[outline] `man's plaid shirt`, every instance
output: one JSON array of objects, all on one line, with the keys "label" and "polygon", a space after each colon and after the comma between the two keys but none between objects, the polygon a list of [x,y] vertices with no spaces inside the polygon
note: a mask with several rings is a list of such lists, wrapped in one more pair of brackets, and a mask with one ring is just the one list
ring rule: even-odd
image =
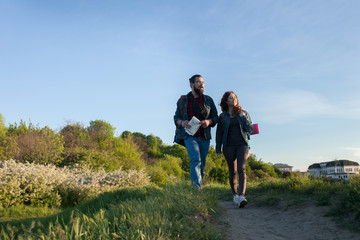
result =
[{"label": "man's plaid shirt", "polygon": [[[200,120],[201,121],[206,119],[204,117],[200,115],[196,115],[193,108],[193,103],[192,99],[201,106],[205,105],[204,104],[204,98],[202,94],[197,98],[194,98],[192,94],[190,94],[188,95],[187,104],[187,110],[188,120],[190,121],[193,116],[194,116]],[[200,127],[198,131],[194,134],[194,137],[200,137],[205,138],[204,129],[205,128]]]}]

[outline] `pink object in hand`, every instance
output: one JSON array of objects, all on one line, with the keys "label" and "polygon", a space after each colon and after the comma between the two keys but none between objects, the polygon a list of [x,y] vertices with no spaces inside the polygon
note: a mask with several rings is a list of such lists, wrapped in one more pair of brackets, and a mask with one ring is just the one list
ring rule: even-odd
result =
[{"label": "pink object in hand", "polygon": [[252,130],[251,135],[259,134],[259,129],[258,124],[253,124],[253,132]]}]

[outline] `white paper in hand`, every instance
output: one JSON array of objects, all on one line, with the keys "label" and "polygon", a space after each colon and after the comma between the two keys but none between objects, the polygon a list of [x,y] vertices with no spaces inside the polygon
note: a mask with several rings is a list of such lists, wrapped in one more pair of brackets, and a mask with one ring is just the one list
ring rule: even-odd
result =
[{"label": "white paper in hand", "polygon": [[192,128],[185,128],[186,133],[188,133],[188,134],[193,136],[198,130],[201,125],[201,121],[194,116],[193,116],[189,122],[187,123],[192,126],[190,127]]}]

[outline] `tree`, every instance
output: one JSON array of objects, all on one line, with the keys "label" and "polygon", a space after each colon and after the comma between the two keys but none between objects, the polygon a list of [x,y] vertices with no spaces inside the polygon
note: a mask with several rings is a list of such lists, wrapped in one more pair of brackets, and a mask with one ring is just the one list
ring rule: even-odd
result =
[{"label": "tree", "polygon": [[145,168],[146,166],[145,162],[141,159],[141,155],[142,155],[137,146],[132,139],[132,137],[129,137],[124,139],[120,138],[117,138],[116,141],[114,151],[115,156],[118,158],[118,162],[119,166],[123,167],[124,170],[133,169],[139,170]]},{"label": "tree", "polygon": [[1,113],[0,114],[0,142],[2,138],[5,137],[7,130],[6,126],[5,125],[5,121]]},{"label": "tree", "polygon": [[101,149],[105,149],[111,147],[111,143],[114,137],[115,128],[109,123],[106,122],[102,120],[96,120],[90,122],[90,126],[87,129],[88,134],[93,141],[97,142],[97,143]]},{"label": "tree", "polygon": [[27,125],[24,121],[21,121],[20,125],[15,124],[11,124],[8,130],[8,133],[5,139],[6,157],[9,158],[14,158],[22,162],[38,163],[43,164],[60,164],[63,159],[62,154],[64,150],[63,142],[61,134],[56,134],[53,130],[48,127],[41,128],[37,126],[34,126],[31,122]]},{"label": "tree", "polygon": [[190,161],[186,148],[180,145],[176,144],[175,144],[171,146],[164,147],[163,152],[166,154],[171,155],[177,157],[181,159],[181,167],[185,172],[189,172],[190,170]]},{"label": "tree", "polygon": [[79,123],[74,123],[72,124],[68,124],[64,127],[61,129],[59,133],[63,136],[64,143],[64,147],[68,149],[69,149],[81,146],[82,147],[89,145],[88,137],[85,129],[84,126]]},{"label": "tree", "polygon": [[78,123],[69,123],[64,127],[60,130],[59,134],[63,136],[64,146],[64,151],[63,156],[64,160],[62,165],[72,165],[78,163],[85,162],[89,163],[89,156],[93,155],[92,153],[96,152],[98,144],[93,142],[88,135],[86,129],[82,124]]},{"label": "tree", "polygon": [[128,136],[132,136],[132,133],[131,132],[126,130],[125,132],[124,130],[120,137],[124,139],[125,138],[130,137]]},{"label": "tree", "polygon": [[149,147],[147,151],[148,155],[153,158],[159,158],[163,156],[163,154],[160,150],[160,145],[161,147],[162,143],[161,139],[158,138],[151,134],[151,135],[146,136],[147,143]]},{"label": "tree", "polygon": [[278,178],[279,176],[276,172],[273,166],[269,164],[264,163],[261,159],[258,160],[254,154],[250,154],[252,155],[248,158],[247,164],[250,168],[250,171],[247,171],[247,173],[250,177],[260,178],[273,177]]},{"label": "tree", "polygon": [[6,140],[5,140],[7,129],[5,125],[5,122],[3,117],[1,113],[0,114],[0,160],[6,158],[5,144]]}]

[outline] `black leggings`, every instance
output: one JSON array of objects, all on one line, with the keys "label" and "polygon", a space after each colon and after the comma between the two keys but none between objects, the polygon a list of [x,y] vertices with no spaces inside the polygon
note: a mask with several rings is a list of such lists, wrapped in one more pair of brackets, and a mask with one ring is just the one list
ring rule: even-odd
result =
[{"label": "black leggings", "polygon": [[[248,146],[244,144],[245,145],[237,146],[224,146],[223,148],[223,152],[227,162],[229,173],[229,181],[233,194],[237,194],[240,193],[240,195],[244,195],[245,197],[246,185],[246,164],[248,156],[249,150]],[[239,181],[239,191],[237,191],[236,182],[237,182],[236,177],[236,173],[238,173]]]}]

